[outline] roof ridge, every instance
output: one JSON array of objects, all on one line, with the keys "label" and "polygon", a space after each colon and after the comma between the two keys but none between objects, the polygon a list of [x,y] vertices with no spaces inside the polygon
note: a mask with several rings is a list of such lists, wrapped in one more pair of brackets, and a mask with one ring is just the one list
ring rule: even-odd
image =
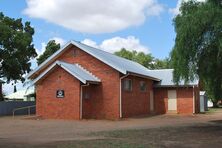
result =
[{"label": "roof ridge", "polygon": [[[132,62],[137,64],[140,64],[132,60],[131,60],[115,55],[114,53],[111,53],[100,48],[93,47],[86,44],[85,44],[79,41],[71,40],[80,44],[84,45],[84,46],[90,47],[90,48],[93,48],[102,52],[104,52],[111,55],[116,57],[128,61],[128,62]],[[141,64],[140,65],[141,65]],[[143,66],[143,65],[142,66]]]}]

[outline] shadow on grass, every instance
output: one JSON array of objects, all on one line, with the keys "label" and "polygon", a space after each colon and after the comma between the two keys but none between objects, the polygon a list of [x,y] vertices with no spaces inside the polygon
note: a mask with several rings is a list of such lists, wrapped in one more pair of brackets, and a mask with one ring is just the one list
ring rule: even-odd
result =
[{"label": "shadow on grass", "polygon": [[222,120],[212,120],[209,122],[218,123],[222,124]]}]

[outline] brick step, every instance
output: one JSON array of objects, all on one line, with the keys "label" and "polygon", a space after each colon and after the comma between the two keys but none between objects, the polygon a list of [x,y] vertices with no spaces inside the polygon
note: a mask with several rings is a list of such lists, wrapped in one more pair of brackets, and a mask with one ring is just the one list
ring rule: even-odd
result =
[{"label": "brick step", "polygon": [[179,113],[175,110],[168,110],[167,113],[167,114],[171,115],[170,114],[174,115],[172,114],[177,114]]}]

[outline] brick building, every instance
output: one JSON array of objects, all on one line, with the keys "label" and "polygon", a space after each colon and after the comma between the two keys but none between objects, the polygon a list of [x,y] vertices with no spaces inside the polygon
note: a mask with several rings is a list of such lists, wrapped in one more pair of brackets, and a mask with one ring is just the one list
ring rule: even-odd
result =
[{"label": "brick building", "polygon": [[141,115],[157,114],[161,114],[170,112],[184,114],[191,114],[199,112],[199,97],[198,82],[193,82],[186,85],[181,84],[175,85],[172,81],[172,69],[158,70],[150,70],[137,63],[114,55],[109,53],[83,44],[75,41],[71,41],[51,56],[28,75],[28,78],[33,80],[36,87],[36,113],[44,118],[65,119],[86,119],[90,118],[103,119],[116,119]]}]

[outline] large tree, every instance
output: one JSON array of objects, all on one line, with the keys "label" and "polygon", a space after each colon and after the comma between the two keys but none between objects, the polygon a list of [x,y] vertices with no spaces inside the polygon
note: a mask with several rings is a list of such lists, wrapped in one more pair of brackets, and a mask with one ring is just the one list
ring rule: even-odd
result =
[{"label": "large tree", "polygon": [[31,27],[30,22],[25,22],[23,25],[21,17],[20,19],[16,19],[5,16],[4,14],[0,12],[0,78],[6,78],[8,83],[9,82],[13,80],[15,82],[19,80],[24,81],[24,77],[23,76],[30,71],[31,64],[30,59],[34,58],[38,55],[37,54],[34,48],[33,41],[32,37],[34,33],[34,29]]},{"label": "large tree", "polygon": [[60,45],[58,42],[57,44],[55,40],[51,40],[47,43],[46,48],[42,55],[41,55],[37,58],[37,62],[39,66],[42,62],[43,62],[54,53],[58,50],[60,49]]},{"label": "large tree", "polygon": [[216,106],[217,100],[222,98],[222,0],[206,0],[206,2],[198,2],[194,0],[191,0],[187,2],[183,2],[180,8],[180,14],[177,15],[174,20],[174,24],[176,33],[175,45],[171,54],[171,57],[174,69],[174,82],[179,82],[182,78],[186,82],[194,80],[195,78],[199,78],[203,85],[208,95]]}]

